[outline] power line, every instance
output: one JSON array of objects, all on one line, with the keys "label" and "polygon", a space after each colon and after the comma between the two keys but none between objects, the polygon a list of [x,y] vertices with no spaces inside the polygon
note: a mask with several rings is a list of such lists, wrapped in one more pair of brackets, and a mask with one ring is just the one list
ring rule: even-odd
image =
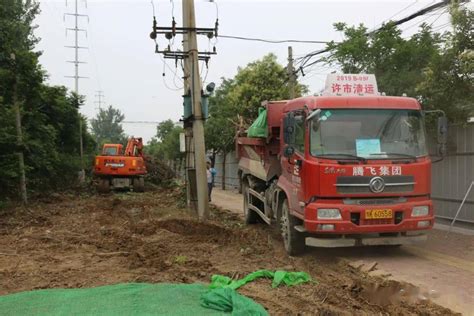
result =
[{"label": "power line", "polygon": [[[432,11],[445,6],[449,4],[450,0],[444,0],[442,1],[428,6],[420,10],[419,10],[412,14],[408,16],[397,21],[394,21],[394,25],[397,26],[407,22]],[[465,2],[470,0],[460,0],[460,2]]]},{"label": "power line", "polygon": [[[411,29],[414,27],[420,26],[421,24],[431,18],[434,15],[428,15],[423,19],[413,24],[406,27],[407,28],[402,29],[402,33],[403,32],[407,30]],[[447,8],[440,13],[437,13],[437,17],[433,22],[433,23],[443,14],[447,12]],[[433,11],[437,12],[443,8],[439,8]]]},{"label": "power line", "polygon": [[129,124],[158,124],[161,122],[157,121],[123,121],[120,123]]},{"label": "power line", "polygon": [[[391,25],[397,26],[405,23],[418,17],[443,7],[449,4],[449,0],[444,0],[435,4],[431,4],[413,13],[408,16],[398,20],[393,21]],[[308,62],[314,57],[328,52],[332,49],[328,48],[314,51],[302,57],[298,58],[300,66],[295,69],[296,74],[300,70],[304,76],[304,69],[316,63],[324,60],[324,58],[321,58],[315,61],[308,64]],[[367,33],[366,32],[366,37],[372,35],[384,29],[385,25],[382,26],[376,29]],[[460,2],[467,2],[470,0],[460,0]]]},{"label": "power line", "polygon": [[[378,24],[378,27],[383,26],[383,24],[384,24],[389,21],[396,16],[402,12],[408,9],[414,5],[419,1],[417,0],[416,0],[410,4],[397,12],[385,20]],[[434,2],[433,0],[432,3]]]},{"label": "power line", "polygon": [[319,44],[327,44],[330,42],[329,41],[307,40],[288,39],[278,40],[267,39],[257,38],[253,38],[241,36],[229,35],[220,35],[219,33],[218,37],[232,39],[250,41],[255,41],[269,43],[273,44],[290,43],[298,43]]}]

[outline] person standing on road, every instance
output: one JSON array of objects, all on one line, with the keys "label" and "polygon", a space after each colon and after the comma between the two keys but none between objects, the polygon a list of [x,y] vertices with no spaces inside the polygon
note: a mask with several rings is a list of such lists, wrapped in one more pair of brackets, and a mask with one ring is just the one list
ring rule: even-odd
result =
[{"label": "person standing on road", "polygon": [[209,201],[211,201],[211,197],[212,189],[214,186],[215,177],[216,173],[217,173],[215,169],[211,167],[211,163],[209,162],[208,161],[206,165],[207,169],[207,177],[208,191],[208,195]]}]

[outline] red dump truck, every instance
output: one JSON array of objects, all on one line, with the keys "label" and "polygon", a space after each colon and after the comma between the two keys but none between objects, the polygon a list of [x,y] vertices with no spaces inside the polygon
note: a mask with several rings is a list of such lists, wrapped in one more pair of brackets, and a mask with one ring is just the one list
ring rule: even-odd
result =
[{"label": "red dump truck", "polygon": [[[243,135],[236,138],[236,149],[239,160],[239,174],[244,201],[243,206],[246,223],[264,222],[279,225],[287,252],[293,256],[303,251],[305,246],[326,247],[342,247],[372,245],[398,245],[422,241],[427,237],[422,233],[432,228],[434,223],[434,212],[431,197],[431,161],[428,155],[425,137],[424,114],[417,100],[406,97],[385,96],[378,93],[374,75],[342,75],[330,74],[326,84],[326,91],[319,96],[303,97],[286,101],[272,101],[264,103],[266,110],[266,137],[250,137]],[[441,132],[445,132],[445,126],[439,126]]]}]

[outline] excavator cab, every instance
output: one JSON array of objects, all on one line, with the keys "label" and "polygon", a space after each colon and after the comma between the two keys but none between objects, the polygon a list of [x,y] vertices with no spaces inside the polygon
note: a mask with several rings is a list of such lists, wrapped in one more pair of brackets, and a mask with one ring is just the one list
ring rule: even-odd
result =
[{"label": "excavator cab", "polygon": [[123,146],[120,144],[104,144],[102,152],[103,157],[104,156],[115,156],[122,155],[122,150]]}]

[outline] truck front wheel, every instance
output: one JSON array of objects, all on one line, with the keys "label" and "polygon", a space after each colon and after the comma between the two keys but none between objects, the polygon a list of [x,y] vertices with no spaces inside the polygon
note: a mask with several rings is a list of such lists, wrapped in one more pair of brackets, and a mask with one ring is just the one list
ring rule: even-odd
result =
[{"label": "truck front wheel", "polygon": [[246,224],[253,224],[257,222],[259,217],[257,213],[252,210],[249,209],[249,194],[248,190],[249,186],[248,182],[245,178],[242,182],[243,203],[243,206],[245,221]]},{"label": "truck front wheel", "polygon": [[299,224],[298,219],[290,214],[289,210],[288,199],[284,199],[282,206],[282,212],[280,220],[280,224],[281,232],[283,238],[285,250],[287,251],[288,255],[293,256],[301,254],[304,250],[305,246],[304,236],[302,234],[295,230],[295,226]]}]

